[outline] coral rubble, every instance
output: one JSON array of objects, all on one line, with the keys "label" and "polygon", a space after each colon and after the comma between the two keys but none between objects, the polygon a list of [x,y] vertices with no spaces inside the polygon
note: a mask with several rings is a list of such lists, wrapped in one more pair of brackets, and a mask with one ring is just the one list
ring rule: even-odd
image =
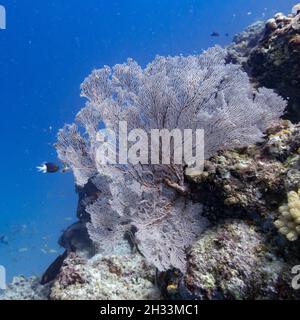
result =
[{"label": "coral rubble", "polygon": [[108,300],[115,299],[119,300],[160,299],[160,293],[155,284],[155,268],[149,266],[141,255],[137,254],[131,254],[125,255],[104,257],[100,255],[97,255],[91,259],[85,260],[75,254],[70,254],[66,260],[57,278],[52,285],[50,297],[56,300]]},{"label": "coral rubble", "polygon": [[8,285],[7,289],[0,293],[0,300],[48,300],[50,292],[50,284],[46,285],[40,285],[40,278],[34,277],[26,278],[23,276],[19,276],[13,278],[12,283]]}]

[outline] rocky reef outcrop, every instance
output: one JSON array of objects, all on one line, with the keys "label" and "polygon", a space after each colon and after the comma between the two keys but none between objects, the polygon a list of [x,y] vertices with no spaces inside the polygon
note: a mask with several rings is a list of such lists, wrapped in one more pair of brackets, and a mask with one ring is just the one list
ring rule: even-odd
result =
[{"label": "rocky reef outcrop", "polygon": [[130,253],[125,255],[113,255],[106,257],[97,254],[94,258],[86,260],[72,252],[64,262],[59,274],[51,287],[50,299],[57,300],[138,300],[159,299],[161,295],[158,289],[155,285],[155,268],[147,264],[146,260],[139,254]]},{"label": "rocky reef outcrop", "polygon": [[283,257],[279,258],[278,253],[278,245],[269,240],[266,234],[261,232],[255,225],[248,221],[232,220],[220,225],[206,232],[195,244],[192,248],[189,254],[188,272],[183,279],[184,284],[186,287],[196,299],[219,299],[223,300],[230,299],[300,299],[300,293],[291,287],[292,277],[291,270],[295,262],[291,260],[288,264]]},{"label": "rocky reef outcrop", "polygon": [[232,62],[242,64],[257,86],[263,86],[274,89],[282,96],[289,99],[289,106],[287,110],[286,118],[296,122],[300,121],[300,13],[299,4],[293,8],[292,13],[287,16],[281,13],[277,13],[274,17],[270,19],[265,23],[257,23],[235,37],[234,42],[230,47]]},{"label": "rocky reef outcrop", "polygon": [[270,129],[263,143],[242,149],[221,152],[205,163],[204,173],[190,178],[195,201],[201,201],[204,205],[204,211],[214,227],[206,231],[192,247],[188,255],[188,264],[187,273],[183,275],[174,271],[160,275],[161,290],[166,298],[201,299],[300,299],[300,292],[292,288],[292,268],[300,263],[299,239],[289,239],[277,230],[276,221],[282,214],[280,209],[288,200],[289,194],[298,190],[300,183],[300,125],[295,125],[285,119]]},{"label": "rocky reef outcrop", "polygon": [[249,26],[243,31],[234,36],[232,44],[228,45],[229,56],[229,60],[233,63],[242,65],[247,72],[247,63],[252,49],[256,47],[264,36],[265,32],[265,21],[258,21],[253,24]]},{"label": "rocky reef outcrop", "polygon": [[286,200],[287,192],[297,189],[300,183],[300,157],[299,153],[300,149],[300,125],[294,125],[286,119],[271,128],[268,135],[263,143],[245,148],[240,150],[234,150],[221,152],[205,163],[204,173],[192,178],[194,195],[198,201],[205,201],[208,216],[216,221],[221,218],[229,216],[257,220],[272,219],[280,204]]}]

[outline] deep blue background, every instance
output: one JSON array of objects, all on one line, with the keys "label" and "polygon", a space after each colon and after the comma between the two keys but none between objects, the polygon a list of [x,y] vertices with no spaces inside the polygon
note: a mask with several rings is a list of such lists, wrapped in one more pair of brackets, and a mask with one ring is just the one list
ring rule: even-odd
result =
[{"label": "deep blue background", "polygon": [[[56,132],[66,122],[71,122],[84,101],[79,98],[79,85],[93,68],[123,62],[130,56],[143,65],[152,60],[156,54],[169,55],[198,53],[202,50],[217,43],[224,45],[229,42],[234,34],[256,20],[270,17],[277,11],[289,12],[296,0],[163,0],[108,1],[100,0],[0,0],[7,10],[7,30],[0,30],[0,103],[1,109],[0,132],[1,153],[0,162],[0,235],[7,235],[8,245],[0,244],[0,264],[6,266],[9,276],[22,273],[28,275],[41,272],[55,258],[55,253],[44,253],[42,249],[49,249],[59,250],[56,243],[61,230],[70,224],[75,215],[76,203],[73,181],[71,174],[42,175],[37,173],[35,166],[44,161],[56,160],[56,154],[52,145],[55,141]],[[219,38],[209,37],[213,30],[222,34]],[[231,37],[225,37],[225,33],[229,33]]]}]

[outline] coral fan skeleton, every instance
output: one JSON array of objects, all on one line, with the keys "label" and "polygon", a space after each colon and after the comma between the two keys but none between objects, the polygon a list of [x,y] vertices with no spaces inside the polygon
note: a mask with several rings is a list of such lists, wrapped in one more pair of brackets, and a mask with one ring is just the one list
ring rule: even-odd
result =
[{"label": "coral fan skeleton", "polygon": [[281,116],[286,106],[286,102],[270,89],[262,88],[254,90],[246,73],[237,65],[226,63],[227,51],[217,46],[197,56],[158,57],[143,70],[135,61],[129,59],[126,63],[95,70],[81,85],[82,95],[88,99],[86,105],[78,114],[76,120],[77,124],[67,125],[59,131],[57,149],[60,159],[73,170],[77,185],[83,186],[90,180],[101,192],[100,197],[85,209],[91,215],[87,227],[90,237],[97,246],[99,251],[107,251],[121,240],[126,232],[131,232],[141,253],[161,271],[174,267],[184,271],[186,267],[186,250],[208,226],[208,220],[203,217],[201,204],[191,202],[185,176],[192,173],[187,165],[178,164],[173,161],[169,164],[147,164],[139,163],[123,165],[112,165],[98,161],[97,152],[105,143],[97,138],[101,126],[105,125],[105,129],[117,131],[120,121],[126,121],[130,131],[140,127],[148,134],[154,129],[171,131],[177,129],[204,130],[204,158],[208,159],[219,150],[245,146],[261,140],[267,127]]}]

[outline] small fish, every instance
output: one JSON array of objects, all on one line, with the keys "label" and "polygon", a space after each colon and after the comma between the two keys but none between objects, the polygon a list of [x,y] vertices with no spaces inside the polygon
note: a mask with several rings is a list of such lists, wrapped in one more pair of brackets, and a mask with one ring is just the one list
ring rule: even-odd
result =
[{"label": "small fish", "polygon": [[49,247],[47,243],[41,248],[41,251],[45,254],[53,253],[57,253],[57,250],[54,249]]},{"label": "small fish", "polygon": [[212,32],[210,36],[213,37],[218,37],[221,35],[219,33],[214,31],[215,32]]},{"label": "small fish", "polygon": [[226,33],[225,36],[228,37],[229,37],[229,33]]},{"label": "small fish", "polygon": [[60,167],[57,165],[53,163],[43,163],[42,165],[37,167],[38,171],[44,173],[44,174],[49,173],[55,173],[59,171]]},{"label": "small fish", "polygon": [[41,252],[43,252],[45,254],[50,254],[57,253],[57,250],[46,247],[42,248],[41,247]]},{"label": "small fish", "polygon": [[22,248],[21,248],[17,251],[21,253],[29,251],[28,250],[28,248],[26,247]]}]

